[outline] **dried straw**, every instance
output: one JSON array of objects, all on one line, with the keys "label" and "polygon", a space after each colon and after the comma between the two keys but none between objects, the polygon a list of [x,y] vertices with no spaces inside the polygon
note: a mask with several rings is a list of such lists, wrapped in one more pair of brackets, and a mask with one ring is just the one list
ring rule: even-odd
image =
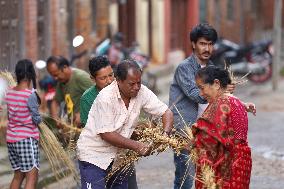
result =
[{"label": "dried straw", "polygon": [[75,127],[72,123],[70,124],[63,120],[54,118],[46,114],[42,113],[42,117],[48,118],[55,121],[58,124],[63,128],[60,129],[56,129],[56,135],[64,140],[64,145],[66,148],[68,152],[75,152],[76,150],[76,142],[78,137],[82,130],[82,128]]},{"label": "dried straw", "polygon": [[215,181],[215,173],[211,166],[207,165],[209,164],[204,164],[202,165],[201,166],[201,176],[200,174],[201,181],[207,189],[217,189],[218,186]]},{"label": "dried straw", "polygon": [[11,72],[10,72],[6,70],[4,71],[0,71],[0,77],[7,81],[8,86],[11,88],[17,85],[17,84]]},{"label": "dried straw", "polygon": [[[17,83],[16,82],[13,77],[12,73],[11,73],[6,70],[2,71],[0,71],[0,78],[4,79],[7,83],[8,87],[11,88],[15,86],[16,86]],[[1,107],[4,109],[0,110],[1,114],[0,119],[0,127],[6,127],[7,125],[7,116],[6,112],[7,112],[5,108]]]},{"label": "dried straw", "polygon": [[239,85],[241,85],[247,82],[249,80],[245,79],[250,73],[251,72],[249,72],[240,78],[236,76],[235,75],[233,71],[232,70],[231,66],[229,66],[226,64],[225,63],[225,68],[229,73],[230,77],[232,81],[232,84]]},{"label": "dried straw", "polygon": [[[56,179],[59,180],[63,177],[67,177],[69,172],[77,182],[79,179],[75,166],[69,155],[66,152],[58,141],[57,137],[56,137],[46,124],[46,123],[43,122],[39,124],[40,133],[41,133],[40,139],[40,143],[51,166],[51,168],[54,174]],[[67,170],[68,174],[66,171]]]},{"label": "dried straw", "polygon": [[[164,151],[169,148],[172,148],[175,152],[180,153],[181,150],[184,149],[187,144],[187,141],[181,136],[174,134],[170,136],[168,136],[164,135],[163,130],[163,129],[160,122],[156,127],[153,127],[153,124],[148,119],[148,121],[140,123],[136,128],[134,132],[137,136],[136,140],[151,145],[151,155],[156,154],[158,154]],[[136,162],[142,158],[138,153],[132,150],[126,149],[124,149],[119,152],[116,157],[113,164],[112,169],[108,175],[107,180],[117,172],[122,172],[129,171],[129,169],[135,161]]]}]

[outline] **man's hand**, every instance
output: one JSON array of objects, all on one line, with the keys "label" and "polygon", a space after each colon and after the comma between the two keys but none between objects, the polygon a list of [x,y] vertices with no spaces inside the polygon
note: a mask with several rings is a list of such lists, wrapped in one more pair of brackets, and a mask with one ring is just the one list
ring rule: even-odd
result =
[{"label": "man's hand", "polygon": [[74,126],[79,127],[80,127],[81,123],[80,118],[80,113],[75,113],[74,115],[73,122]]},{"label": "man's hand", "polygon": [[189,152],[193,149],[194,143],[194,138],[193,140],[189,140],[187,144],[187,145],[184,146],[184,150],[187,150]]},{"label": "man's hand", "polygon": [[60,122],[56,122],[56,128],[59,129],[63,129],[64,128],[64,124],[63,126]]},{"label": "man's hand", "polygon": [[249,103],[244,103],[245,108],[247,112],[251,112],[255,117],[256,113],[256,107],[254,103],[248,102]]},{"label": "man's hand", "polygon": [[135,151],[140,155],[143,156],[148,156],[150,155],[152,150],[151,145],[146,144],[141,142],[138,142],[137,145],[137,147]]}]

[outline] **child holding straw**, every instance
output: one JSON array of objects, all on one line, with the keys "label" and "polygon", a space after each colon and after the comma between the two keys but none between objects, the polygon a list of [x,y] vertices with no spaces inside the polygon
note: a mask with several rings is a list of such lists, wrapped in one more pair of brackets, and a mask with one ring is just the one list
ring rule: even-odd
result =
[{"label": "child holding straw", "polygon": [[11,189],[19,189],[25,177],[26,179],[25,188],[34,189],[37,183],[39,166],[39,132],[38,125],[41,121],[41,117],[38,110],[40,102],[40,100],[36,92],[31,89],[31,82],[33,83],[33,87],[36,88],[36,74],[32,62],[26,58],[22,60],[18,61],[15,69],[15,73],[17,81],[17,85],[7,91],[5,99],[7,103],[8,117],[8,123],[6,139],[7,141],[8,153],[10,162],[14,171],[14,176],[10,186]]}]

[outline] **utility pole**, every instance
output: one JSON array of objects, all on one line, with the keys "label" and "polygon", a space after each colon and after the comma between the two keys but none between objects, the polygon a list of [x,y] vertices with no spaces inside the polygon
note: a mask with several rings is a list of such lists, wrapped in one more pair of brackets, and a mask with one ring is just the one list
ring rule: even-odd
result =
[{"label": "utility pole", "polygon": [[273,39],[274,52],[273,61],[272,68],[273,68],[272,72],[273,76],[272,77],[272,87],[273,91],[277,90],[278,88],[278,82],[280,66],[281,56],[281,36],[282,34],[281,29],[282,11],[282,0],[274,0],[274,20]]}]

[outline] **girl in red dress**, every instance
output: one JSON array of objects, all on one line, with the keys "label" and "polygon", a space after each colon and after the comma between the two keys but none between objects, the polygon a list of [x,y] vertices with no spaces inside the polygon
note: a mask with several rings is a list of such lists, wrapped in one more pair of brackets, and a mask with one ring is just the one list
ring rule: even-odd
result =
[{"label": "girl in red dress", "polygon": [[196,175],[197,179],[195,185],[195,189],[201,189],[206,188],[201,181],[201,166],[205,164],[213,168],[215,172],[215,180],[219,188],[226,189],[248,189],[250,181],[252,162],[251,155],[251,151],[247,141],[248,125],[248,120],[246,108],[240,100],[226,92],[226,88],[228,84],[231,84],[230,76],[227,70],[223,70],[212,66],[209,66],[201,69],[196,76],[196,83],[200,91],[201,96],[207,99],[209,104],[205,111],[193,127],[193,133],[195,137],[194,144],[197,151],[198,157],[196,164]]}]

